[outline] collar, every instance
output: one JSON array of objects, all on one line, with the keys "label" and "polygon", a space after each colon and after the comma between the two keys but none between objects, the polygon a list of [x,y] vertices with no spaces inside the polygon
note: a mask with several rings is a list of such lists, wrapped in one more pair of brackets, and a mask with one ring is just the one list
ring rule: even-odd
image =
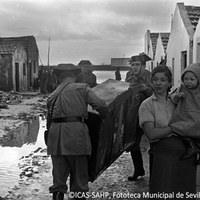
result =
[{"label": "collar", "polygon": [[[158,97],[154,94],[156,93],[153,93],[151,97],[153,101],[154,100],[155,100],[159,101]],[[168,95],[167,98],[167,100],[170,100],[170,95]]]},{"label": "collar", "polygon": [[152,95],[152,99],[154,100],[158,100],[158,99],[155,94],[154,92]]}]

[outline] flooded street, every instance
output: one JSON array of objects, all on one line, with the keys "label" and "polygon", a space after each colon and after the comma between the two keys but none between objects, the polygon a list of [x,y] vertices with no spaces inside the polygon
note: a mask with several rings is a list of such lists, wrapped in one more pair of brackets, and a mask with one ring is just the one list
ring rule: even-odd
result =
[{"label": "flooded street", "polygon": [[0,156],[1,154],[0,163],[0,196],[2,196],[6,194],[10,187],[14,187],[18,182],[20,177],[21,170],[20,170],[18,165],[20,162],[20,158],[21,158],[28,155],[39,147],[43,148],[47,147],[46,146],[44,142],[43,135],[46,123],[46,120],[42,119],[42,118],[37,116],[33,118],[30,122],[26,122],[21,125],[19,130],[17,136],[8,141],[4,140],[3,146],[0,146]]}]

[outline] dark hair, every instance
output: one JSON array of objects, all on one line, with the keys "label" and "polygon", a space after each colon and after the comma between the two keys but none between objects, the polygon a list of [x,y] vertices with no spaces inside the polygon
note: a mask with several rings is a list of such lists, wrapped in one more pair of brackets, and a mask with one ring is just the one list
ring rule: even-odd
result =
[{"label": "dark hair", "polygon": [[156,73],[164,73],[166,77],[167,77],[170,84],[170,85],[168,89],[168,93],[169,92],[172,86],[171,82],[172,84],[172,74],[170,69],[168,69],[170,68],[164,65],[157,65],[152,71],[151,82],[153,78]]}]

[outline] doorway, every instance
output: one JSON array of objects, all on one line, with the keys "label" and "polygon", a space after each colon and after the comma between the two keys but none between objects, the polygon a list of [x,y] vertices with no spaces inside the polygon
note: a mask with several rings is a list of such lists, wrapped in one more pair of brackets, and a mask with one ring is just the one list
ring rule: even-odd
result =
[{"label": "doorway", "polygon": [[15,81],[16,91],[19,92],[19,63],[15,63]]},{"label": "doorway", "polygon": [[32,86],[32,63],[30,61],[29,66],[29,84],[31,88]]}]

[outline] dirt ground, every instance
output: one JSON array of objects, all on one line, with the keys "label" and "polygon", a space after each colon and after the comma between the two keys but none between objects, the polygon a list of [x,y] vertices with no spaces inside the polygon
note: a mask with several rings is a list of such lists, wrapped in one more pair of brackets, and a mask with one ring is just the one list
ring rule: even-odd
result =
[{"label": "dirt ground", "polygon": [[[149,166],[147,150],[149,145],[147,141],[144,137],[141,144],[141,146],[146,174],[143,178],[142,176],[138,181],[129,182],[126,178],[133,173],[133,167],[131,158],[129,153],[124,152],[115,162],[94,181],[89,183],[90,193],[91,196],[88,198],[89,200],[94,199],[98,200],[107,199],[145,199],[144,194],[148,192],[149,170]],[[51,161],[50,157],[46,157],[45,161],[39,168],[39,173],[36,174],[20,183],[19,185],[15,186],[9,191],[7,196],[3,199],[22,200],[48,200],[52,199],[52,194],[48,193],[48,189],[52,184],[52,177],[51,173],[52,169]],[[69,199],[69,192],[65,196],[65,200]],[[47,154],[43,151],[45,156]]]},{"label": "dirt ground", "polygon": [[[128,181],[127,177],[132,174],[134,170],[131,158],[129,153],[125,152],[105,171],[93,182],[89,182],[90,194],[91,196],[87,199],[144,199],[142,194],[148,191],[149,171],[149,159],[148,155],[147,150],[149,146],[148,142],[144,136],[141,144],[141,148],[143,155],[144,165],[146,172],[145,176],[137,181],[133,182]],[[37,170],[29,177],[25,177],[19,180],[19,183],[11,188],[6,196],[0,198],[6,200],[48,200],[52,199],[51,194],[49,194],[48,189],[52,184],[52,173],[51,175],[52,168],[51,161],[50,157],[46,155],[46,149],[40,149],[39,155],[37,151],[34,155],[27,155],[31,160],[36,158],[37,162]],[[21,95],[18,95],[17,98],[13,98],[12,101],[8,102],[8,109],[0,109],[0,139],[5,135],[7,131],[13,130],[21,123],[25,120],[27,120],[33,115],[44,114],[46,107],[46,98],[47,96],[35,94],[25,94]],[[70,194],[68,193],[64,196],[67,200]]]}]

